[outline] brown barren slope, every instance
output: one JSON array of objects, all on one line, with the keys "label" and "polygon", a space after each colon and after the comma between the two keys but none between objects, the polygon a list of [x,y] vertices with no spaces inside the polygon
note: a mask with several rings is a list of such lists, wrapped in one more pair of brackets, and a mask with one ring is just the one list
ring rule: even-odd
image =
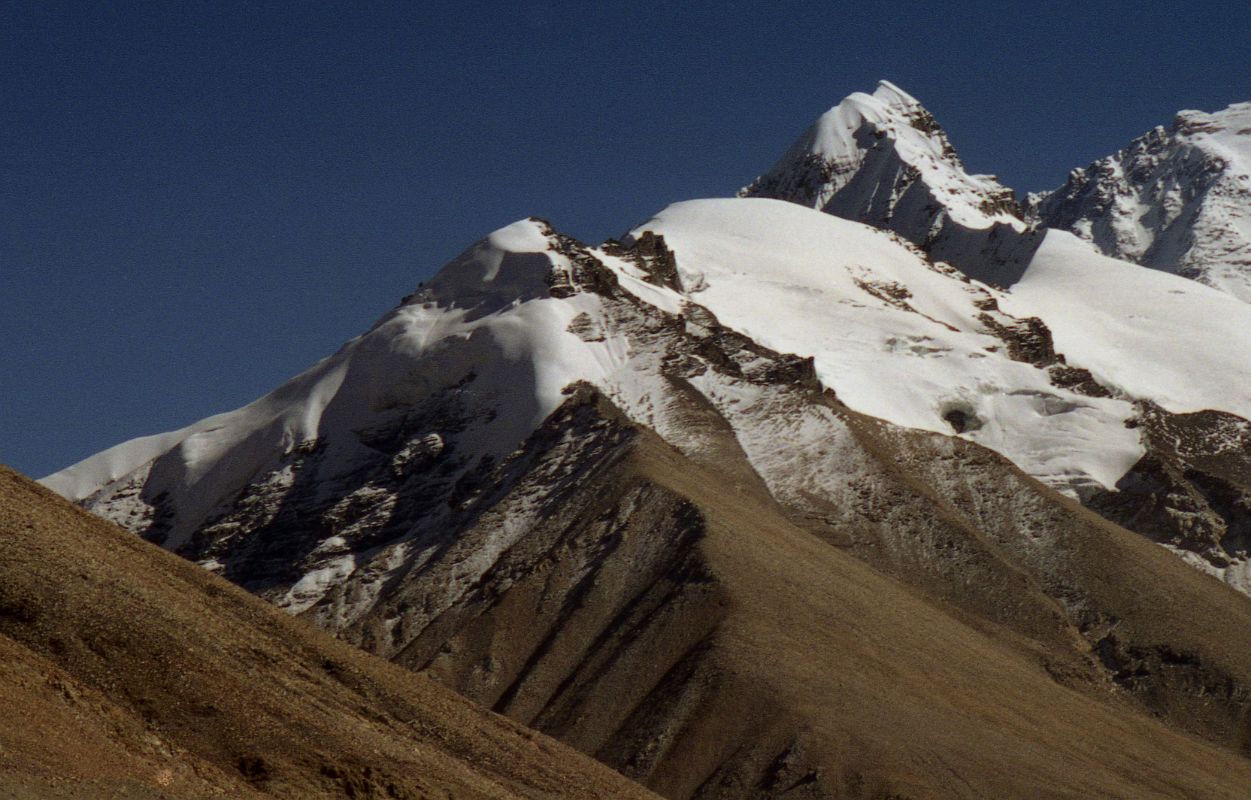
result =
[{"label": "brown barren slope", "polygon": [[377,797],[381,798],[652,797],[649,793],[566,746],[483,710],[427,680],[339,642],[207,572],[82,511],[6,468],[0,470],[0,796],[18,798]]},{"label": "brown barren slope", "polygon": [[[860,554],[792,521],[778,503],[750,483],[733,487],[722,469],[699,466],[589,392],[573,397],[544,428],[553,443],[529,464],[551,506],[458,603],[440,611],[411,638],[389,621],[421,613],[423,601],[448,582],[444,572],[408,574],[347,636],[407,667],[430,673],[467,696],[593,755],[668,798],[847,798],[851,800],[918,800],[944,798],[1246,798],[1251,792],[1251,763],[1234,752],[1246,723],[1238,700],[1247,670],[1247,599],[1139,538],[1056,496],[980,448],[966,447],[970,474],[987,474],[961,487],[985,491],[981,513],[1015,529],[1013,514],[1029,508],[1057,542],[1042,566],[986,520],[986,548],[1001,553],[993,570],[1014,571],[1036,594],[1019,609],[1053,605],[1057,628],[1029,638],[1010,624],[1014,609],[982,609],[976,571],[964,573],[966,603],[952,602],[940,588],[963,577],[956,569],[911,586],[860,559]],[[1118,641],[1188,662],[1131,666],[1152,702],[1140,702],[1135,685],[1108,676],[1051,591],[1052,572],[1070,576],[1070,601],[1116,614]],[[510,512],[505,502],[461,534],[445,561],[458,564]],[[945,437],[903,435],[899,459],[965,445]],[[882,498],[934,515],[945,513],[942,499],[915,500],[900,488]],[[574,476],[554,481],[553,464],[584,465]],[[929,530],[912,524],[896,535],[919,538]],[[531,488],[522,480],[511,492],[527,498]],[[1057,670],[1075,662],[1086,665],[1074,674]],[[1187,612],[1203,618],[1185,625]]]},{"label": "brown barren slope", "polygon": [[730,608],[714,649],[721,666],[761,712],[736,724],[744,731],[777,730],[778,756],[755,743],[740,751],[714,737],[702,745],[721,759],[714,771],[700,776],[673,769],[648,781],[664,795],[737,795],[747,764],[768,754],[775,781],[769,796],[873,798],[1154,798],[1247,797],[1251,789],[1251,764],[1227,751],[1168,728],[1120,703],[1104,701],[1054,682],[1011,641],[975,631],[913,592],[800,530],[748,496],[726,495],[712,476],[657,448],[648,448],[638,462],[640,472],[693,500],[707,517],[707,534],[701,544],[714,578],[726,591]]}]

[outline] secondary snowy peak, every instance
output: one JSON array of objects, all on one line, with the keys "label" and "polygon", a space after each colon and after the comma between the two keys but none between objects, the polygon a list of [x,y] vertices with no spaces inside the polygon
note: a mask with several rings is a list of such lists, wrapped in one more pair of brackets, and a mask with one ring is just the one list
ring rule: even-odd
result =
[{"label": "secondary snowy peak", "polygon": [[1064,185],[1051,192],[1032,196],[1027,200],[1030,217],[1050,227],[1068,230],[1091,242],[1106,255],[1196,279],[1251,303],[1251,103],[1238,103],[1216,113],[1180,111],[1169,128],[1158,127],[1130,143],[1126,149],[1072,172]]},{"label": "secondary snowy peak", "polygon": [[540,220],[532,218],[516,222],[492,233],[444,266],[429,283],[429,295],[445,304],[472,307],[491,299],[509,302],[545,296],[553,283],[559,279],[567,280],[570,265],[567,259],[554,252],[550,228]]},{"label": "secondary snowy peak", "polygon": [[[741,196],[781,199],[896,232],[928,250],[963,231],[987,233],[998,227],[1020,232],[1026,229],[1012,191],[998,183],[994,176],[968,174],[946,135],[935,119],[913,96],[883,80],[873,94],[854,93],[816,120],[771,170],[740,191]],[[969,243],[961,241],[960,251],[969,251]]]},{"label": "secondary snowy peak", "polygon": [[[595,293],[581,291],[594,286],[597,276],[586,271],[584,259],[544,223],[530,218],[496,231],[445,266],[426,288],[421,289],[340,350],[253,403],[173,432],[125,442],[43,480],[47,486],[132,528],[143,527],[170,549],[179,549],[224,504],[260,475],[279,468],[272,478],[285,492],[292,476],[280,465],[316,452],[320,479],[329,480],[375,454],[370,439],[382,428],[407,425],[405,410],[445,395],[442,424],[457,424],[461,456],[502,458],[562,402],[564,388],[576,380],[603,380],[622,356],[603,338],[584,335],[575,320],[591,321],[599,305]],[[440,450],[445,444],[440,436],[412,431],[420,441],[405,458],[420,458],[420,448]]]}]

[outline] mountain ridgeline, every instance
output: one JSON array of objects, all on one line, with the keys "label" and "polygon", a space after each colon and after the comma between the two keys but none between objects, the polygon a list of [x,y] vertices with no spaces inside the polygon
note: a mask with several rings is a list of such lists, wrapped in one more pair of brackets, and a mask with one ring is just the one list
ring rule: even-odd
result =
[{"label": "mountain ridgeline", "polygon": [[[1124,154],[1021,206],[993,177],[968,175],[938,122],[904,91],[884,82],[873,95],[855,94],[821,117],[775,166],[733,198],[679,202],[617,239],[591,247],[532,217],[490,234],[342,349],[253,403],[169,433],[126,442],[43,480],[58,493],[346,640],[590,755],[658,794],[672,798],[1239,798],[1251,787],[1251,309],[1230,275],[1251,275],[1237,242],[1246,198],[1177,148],[1233,148],[1241,106],[1154,136],[1150,170]],[[1146,197],[1191,208],[1162,224]],[[1088,180],[1109,171],[1133,178],[1132,203],[1122,185]]]}]

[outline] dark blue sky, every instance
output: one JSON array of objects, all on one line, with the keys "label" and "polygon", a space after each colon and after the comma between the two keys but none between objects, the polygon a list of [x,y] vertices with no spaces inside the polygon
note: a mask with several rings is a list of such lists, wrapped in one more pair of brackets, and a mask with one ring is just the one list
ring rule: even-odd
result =
[{"label": "dark blue sky", "polygon": [[1069,169],[1104,155],[1182,108],[1214,109],[1251,97],[1251,4],[1223,2],[1051,3],[621,3],[599,11],[583,3],[54,3],[0,4],[0,460],[38,477],[126,438],[174,428],[257,397],[358,333],[457,252],[496,227],[533,213],[588,241],[619,234],[675,199],[728,195],[769,166],[812,119],[847,94],[887,77],[921,99],[947,129],[971,171],[992,172],[1021,192],[1058,185]]}]

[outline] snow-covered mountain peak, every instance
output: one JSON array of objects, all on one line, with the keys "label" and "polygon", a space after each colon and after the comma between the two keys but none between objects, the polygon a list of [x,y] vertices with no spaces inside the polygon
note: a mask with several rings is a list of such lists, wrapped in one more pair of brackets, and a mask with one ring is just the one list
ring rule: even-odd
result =
[{"label": "snow-covered mountain peak", "polygon": [[[466,463],[506,455],[564,400],[563,390],[576,380],[597,379],[605,384],[618,359],[617,344],[596,333],[600,295],[613,280],[591,264],[585,249],[538,219],[525,219],[493,232],[444,266],[431,281],[329,357],[250,404],[175,431],[123,443],[48,478],[47,485],[79,502],[101,492],[121,492],[117,514],[156,524],[167,547],[178,548],[214,513],[215,506],[270,469],[283,492],[289,489],[284,465],[316,453],[319,473],[328,480],[376,456],[374,442],[383,430],[416,435],[419,446],[441,448],[449,427],[458,431],[455,443]],[[437,434],[425,429],[432,421],[410,419],[412,408],[420,406],[438,419]]]},{"label": "snow-covered mountain peak", "polygon": [[993,176],[969,175],[941,126],[919,101],[892,83],[881,81],[873,94],[854,93],[817,119],[773,168],[739,193],[745,196],[761,196],[785,200],[878,226],[893,228],[918,244],[925,243],[939,215],[966,229],[986,229],[998,223],[1020,230],[1024,228],[1012,191],[999,184]]},{"label": "snow-covered mountain peak", "polygon": [[879,81],[876,89],[872,96],[876,99],[895,109],[903,111],[908,111],[921,108],[920,102],[898,86],[884,79]]},{"label": "snow-covered mountain peak", "polygon": [[1031,218],[1048,226],[1068,230],[1093,243],[1103,254],[1196,279],[1251,303],[1251,103],[1238,103],[1216,112],[1180,111],[1168,128],[1157,126],[1115,154],[1071,172],[1065,184],[1054,191],[1030,196],[1027,202]]},{"label": "snow-covered mountain peak", "polygon": [[[741,197],[677,202],[616,240],[589,247],[534,217],[501,228],[472,245],[363,333],[261,399],[178,430],[121,444],[45,479],[46,486],[358,645],[450,684],[494,710],[612,756],[629,776],[697,775],[688,788],[799,786],[816,797],[839,791],[807,780],[809,744],[769,720],[744,729],[742,697],[791,698],[769,675],[790,658],[772,634],[805,619],[792,652],[813,653],[811,632],[841,627],[852,644],[865,639],[846,603],[893,608],[902,597],[970,629],[953,653],[1019,653],[1041,686],[1087,700],[1102,689],[1158,697],[1164,709],[1194,707],[1220,736],[1234,736],[1208,699],[1246,696],[1251,674],[1206,661],[1239,631],[1192,639],[1193,619],[1221,622],[1239,600],[1088,512],[1132,529],[1251,596],[1251,305],[1199,283],[1106,257],[1068,231],[1032,227],[1011,214],[1011,194],[991,178],[968,175],[934,118],[909,94],[884,81],[872,94],[854,94],[819,118],[780,166]],[[1251,123],[1193,112],[1150,134],[1145,151],[1182,154],[1167,169],[1231,170]],[[873,729],[885,687],[821,688],[822,695],[870,697],[853,729]],[[701,741],[674,737],[696,728],[715,733],[710,764],[689,764]],[[894,663],[918,647],[875,638],[870,655]],[[915,641],[946,641],[952,630],[925,623]],[[835,782],[848,774],[838,742],[829,745]],[[728,660],[746,640],[766,644],[742,659]],[[917,697],[938,685],[924,662]],[[864,581],[900,581],[898,599]],[[1157,610],[1181,633],[1161,640]],[[987,685],[957,672],[939,682]],[[745,676],[740,696],[720,676]],[[787,705],[776,720],[809,720]],[[867,627],[890,632],[897,622],[885,617]],[[785,680],[808,681],[806,665]]]},{"label": "snow-covered mountain peak", "polygon": [[[443,267],[429,282],[424,290],[409,297],[408,302],[436,302],[443,306],[488,311],[500,306],[548,296],[554,283],[567,281],[570,269],[569,259],[558,252],[559,243],[547,222],[532,217],[515,222],[493,232],[466,250]],[[482,309],[484,303],[494,308]]]},{"label": "snow-covered mountain peak", "polygon": [[[842,493],[863,462],[846,415],[967,439],[1001,453],[1034,478],[1089,503],[1116,493],[1128,478],[1146,477],[1169,427],[1148,441],[1139,422],[1145,406],[1162,419],[1204,410],[1223,436],[1251,414],[1241,353],[1251,351],[1251,309],[1205,286],[1103,258],[1067,232],[1021,232],[1002,224],[980,232],[945,221],[928,255],[898,233],[767,198],[725,198],[675,204],[619,241],[592,249],[532,218],[499,229],[451,261],[424,287],[334,354],[249,405],[172,432],[122,444],[45,479],[46,486],[302,613],[316,606],[328,625],[358,618],[383,594],[389,578],[430,556],[529,469],[525,442],[583,441],[582,432],[547,422],[582,387],[591,387],[620,414],[701,463],[731,463],[735,481],[755,482],[785,501]],[[548,505],[561,483],[548,475],[511,513],[490,521],[491,542],[458,571],[457,586],[468,588]],[[1032,241],[1032,251],[1013,279],[992,287],[973,276],[995,254]],[[1243,556],[1221,555],[1218,523],[1186,548],[1242,576]],[[964,244],[963,272],[930,256]],[[280,579],[260,546],[283,554]],[[906,102],[894,94],[880,108]]]}]

